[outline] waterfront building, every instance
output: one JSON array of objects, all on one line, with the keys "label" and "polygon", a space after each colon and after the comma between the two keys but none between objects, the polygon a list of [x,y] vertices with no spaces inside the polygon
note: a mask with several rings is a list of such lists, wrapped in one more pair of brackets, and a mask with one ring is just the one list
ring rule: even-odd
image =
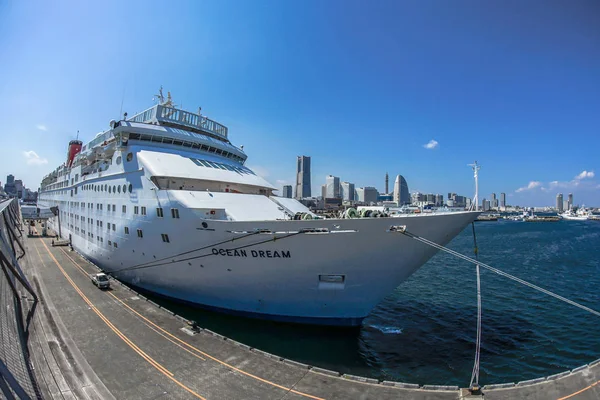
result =
[{"label": "waterfront building", "polygon": [[408,187],[407,183],[403,176],[397,175],[394,186],[394,201],[400,206],[406,204],[410,204],[411,198]]},{"label": "waterfront building", "polygon": [[435,199],[435,205],[439,207],[443,206],[443,195],[441,194],[436,194]]},{"label": "waterfront building", "polygon": [[297,172],[296,187],[295,198],[299,199],[307,197],[311,197],[311,158],[308,156],[297,156]]},{"label": "waterfront building", "polygon": [[466,208],[470,208],[472,204],[472,202],[471,198],[467,198],[466,201]]},{"label": "waterfront building", "polygon": [[341,198],[345,201],[353,201],[355,200],[354,195],[355,191],[355,187],[354,183],[346,182],[342,182],[340,187],[341,191]]},{"label": "waterfront building", "polygon": [[364,202],[368,204],[374,203],[373,204],[377,203],[377,201],[379,194],[378,190],[374,187],[364,187]]},{"label": "waterfront building", "polygon": [[285,198],[292,198],[292,185],[284,185],[283,188],[282,192],[282,196]]},{"label": "waterfront building", "polygon": [[341,198],[340,193],[340,178],[335,176],[330,175],[326,177],[326,198]]},{"label": "waterfront building", "polygon": [[328,185],[325,184],[321,185],[321,195],[322,199],[325,199],[327,196],[327,186]]},{"label": "waterfront building", "polygon": [[558,193],[556,197],[556,208],[558,212],[562,213],[564,211],[563,204],[564,206],[563,195],[562,193]]},{"label": "waterfront building", "polygon": [[482,201],[482,211],[484,211],[485,212],[490,210],[490,201],[484,198]]},{"label": "waterfront building", "polygon": [[574,194],[570,193],[568,195],[568,209],[572,209],[573,205],[573,195]]},{"label": "waterfront building", "polygon": [[430,204],[435,204],[435,198],[436,198],[434,194],[427,194],[426,197],[426,201]]},{"label": "waterfront building", "polygon": [[505,209],[506,207],[506,195],[505,193],[501,193],[500,196],[500,204],[499,204],[501,209]]},{"label": "waterfront building", "polygon": [[490,208],[497,209],[498,207],[498,200],[495,193],[492,193],[491,196],[490,204]]}]

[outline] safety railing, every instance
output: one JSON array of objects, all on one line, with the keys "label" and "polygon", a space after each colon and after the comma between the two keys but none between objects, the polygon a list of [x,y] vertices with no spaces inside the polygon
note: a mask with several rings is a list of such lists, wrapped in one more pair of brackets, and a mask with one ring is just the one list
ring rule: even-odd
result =
[{"label": "safety railing", "polygon": [[23,231],[19,204],[17,199],[11,199],[0,203],[0,397],[26,399],[41,399],[41,394],[31,367],[28,345],[29,329],[38,302],[38,298],[21,269],[19,262],[25,254],[25,249],[23,245]]}]

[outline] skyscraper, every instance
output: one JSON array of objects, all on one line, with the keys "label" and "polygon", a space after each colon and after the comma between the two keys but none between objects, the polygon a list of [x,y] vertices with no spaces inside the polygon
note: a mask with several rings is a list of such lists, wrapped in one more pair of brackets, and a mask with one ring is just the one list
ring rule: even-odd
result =
[{"label": "skyscraper", "polygon": [[282,196],[286,198],[292,198],[292,185],[284,185],[283,188],[282,192]]},{"label": "skyscraper", "polygon": [[341,185],[341,196],[344,201],[353,201],[355,200],[354,195],[355,191],[355,187],[354,183],[346,182],[342,182]]},{"label": "skyscraper", "polygon": [[297,161],[297,174],[296,187],[295,198],[299,199],[307,197],[311,197],[311,160],[309,156],[298,156]]},{"label": "skyscraper", "polygon": [[326,177],[326,187],[327,185],[326,193],[326,197],[329,198],[341,198],[340,193],[340,178],[335,176],[330,175]]},{"label": "skyscraper", "polygon": [[498,208],[498,200],[495,193],[493,193],[491,194],[490,207],[496,209]]},{"label": "skyscraper", "polygon": [[569,209],[572,209],[573,205],[573,195],[574,194],[570,193],[568,195],[568,203]]},{"label": "skyscraper", "polygon": [[385,192],[383,193],[388,194],[389,194],[389,176],[387,172],[386,171],[385,180]]},{"label": "skyscraper", "polygon": [[407,183],[403,176],[397,175],[394,186],[394,190],[393,197],[394,201],[399,205],[410,204],[411,202],[411,198],[408,187]]},{"label": "skyscraper", "polygon": [[501,193],[500,196],[500,208],[504,209],[506,206],[506,195],[505,193]]},{"label": "skyscraper", "polygon": [[563,199],[563,195],[562,193],[558,193],[556,197],[556,208],[558,212],[562,212],[564,211],[563,207],[564,203]]}]

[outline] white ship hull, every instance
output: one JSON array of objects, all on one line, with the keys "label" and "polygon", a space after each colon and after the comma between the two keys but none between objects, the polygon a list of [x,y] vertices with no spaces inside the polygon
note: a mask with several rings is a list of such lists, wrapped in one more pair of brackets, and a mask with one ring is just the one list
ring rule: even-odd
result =
[{"label": "white ship hull", "polygon": [[[207,229],[202,229],[201,220],[184,222],[178,230],[179,234],[169,240],[177,246],[167,246],[158,240],[143,244],[135,237],[119,242],[119,248],[109,250],[63,228],[63,238],[71,236],[73,247],[107,272],[124,282],[167,297],[211,308],[265,318],[293,322],[349,326],[358,325],[378,303],[436,253],[434,249],[398,233],[386,232],[393,225],[407,225],[407,230],[444,245],[474,219],[478,213],[455,212],[446,214],[413,217],[306,221],[267,221],[256,223],[209,221]],[[258,227],[281,233],[269,234],[233,234],[229,231],[251,231]],[[331,233],[292,233],[304,228],[329,228]],[[319,281],[322,275],[344,276],[344,283]],[[205,249],[171,258],[167,257],[200,248]],[[152,221],[151,224],[161,224],[165,221]],[[234,238],[239,238],[227,243],[221,243]]]}]

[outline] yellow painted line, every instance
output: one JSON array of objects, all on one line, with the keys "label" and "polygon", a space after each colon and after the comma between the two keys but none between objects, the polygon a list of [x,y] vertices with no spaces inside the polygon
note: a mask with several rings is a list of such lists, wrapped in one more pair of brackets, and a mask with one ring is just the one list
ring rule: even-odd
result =
[{"label": "yellow painted line", "polygon": [[[216,362],[233,370],[249,377],[278,388],[295,394],[316,400],[325,400],[322,398],[318,397],[289,388],[257,376],[242,370],[214,357],[195,347],[175,336],[142,315],[116,296],[110,292],[108,293],[140,318],[149,324],[183,345]],[[81,268],[63,249],[63,251],[67,256],[80,270]],[[81,271],[87,276],[86,272],[83,270]]]},{"label": "yellow painted line", "polygon": [[[126,343],[143,358],[169,379],[182,388],[199,399],[206,400],[206,399],[176,379],[175,379],[173,374],[146,354],[114,326],[93,304],[81,291],[78,286],[74,283],[48,248],[43,239],[41,241],[48,253],[65,277],[82,298],[99,317]],[[42,257],[37,248],[38,247],[34,245],[42,263],[43,263]]]},{"label": "yellow painted line", "polygon": [[[205,361],[206,359],[184,347],[178,343],[168,337],[152,326],[146,322],[142,321],[147,327],[162,337],[175,345],[179,347],[186,352],[199,359]],[[75,266],[80,272],[88,278],[90,278],[90,276],[73,258],[69,256],[65,250],[61,248],[61,250],[64,254]],[[107,292],[116,299],[120,301],[113,293]],[[168,332],[164,331],[166,333],[170,335]]]},{"label": "yellow painted line", "polygon": [[291,388],[286,387],[256,376],[233,366],[210,355],[202,351],[177,337],[166,331],[162,328],[152,322],[114,295],[110,293],[116,299],[138,316],[175,339],[186,346],[211,359],[235,371],[245,375],[252,378],[284,390],[306,397],[317,400],[325,400],[322,398],[318,397],[291,389]]},{"label": "yellow painted line", "polygon": [[559,398],[558,400],[565,400],[577,395],[588,390],[592,388],[600,383],[600,380],[599,380],[582,389],[567,396]]},{"label": "yellow painted line", "polygon": [[[54,260],[57,264],[67,279],[78,293],[84,300],[93,311],[123,340],[131,347],[141,356],[145,359],[163,372],[173,376],[173,374],[150,357],[132,342],[105,317],[81,291],[78,286],[74,283],[68,275],[60,265],[51,253],[49,254]],[[38,250],[40,257],[41,260],[41,255]]]}]

